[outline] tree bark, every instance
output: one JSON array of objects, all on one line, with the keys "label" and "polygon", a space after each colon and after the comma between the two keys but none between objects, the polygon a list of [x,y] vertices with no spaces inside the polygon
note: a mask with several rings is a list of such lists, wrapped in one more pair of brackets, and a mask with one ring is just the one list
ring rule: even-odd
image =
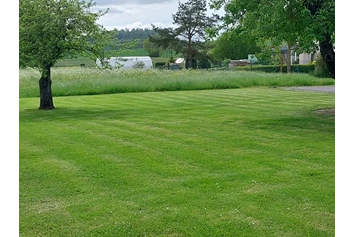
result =
[{"label": "tree bark", "polygon": [[191,69],[193,68],[192,55],[192,41],[191,43],[192,39],[191,41],[192,35],[190,39],[189,37],[188,48],[189,63],[189,67],[187,68]]},{"label": "tree bark", "polygon": [[319,42],[320,52],[326,65],[331,77],[334,79],[335,79],[335,52],[333,48],[333,46],[331,42],[331,36],[329,35],[327,35],[323,41]]},{"label": "tree bark", "polygon": [[[335,80],[335,52],[333,46],[331,42],[331,35],[328,33],[326,33],[320,37],[319,44],[320,51],[324,61],[325,61],[326,65],[331,77]],[[317,13],[321,10],[323,2],[320,0],[309,1],[304,1],[304,3],[307,8],[310,12],[312,16],[316,17]]]},{"label": "tree bark", "polygon": [[281,52],[280,53],[280,73],[283,73],[283,56]]},{"label": "tree bark", "polygon": [[287,54],[286,58],[287,56],[286,64],[287,62],[287,73],[291,73],[291,44],[288,44]]},{"label": "tree bark", "polygon": [[42,75],[39,81],[40,97],[40,105],[39,109],[42,110],[50,110],[55,108],[53,102],[51,86],[52,82],[50,78],[50,67],[47,67],[44,74],[43,72]]}]

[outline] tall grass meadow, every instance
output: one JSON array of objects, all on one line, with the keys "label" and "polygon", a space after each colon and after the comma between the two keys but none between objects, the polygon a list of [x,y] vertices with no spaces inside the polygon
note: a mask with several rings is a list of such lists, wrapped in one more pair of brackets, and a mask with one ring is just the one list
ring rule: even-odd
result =
[{"label": "tall grass meadow", "polygon": [[[332,85],[335,83],[333,79],[325,78],[317,78],[307,74],[292,74],[270,73],[240,71],[206,70],[145,70],[138,69],[134,70],[112,69],[83,68],[78,67],[52,68],[52,88],[53,96],[85,95],[108,94],[117,93],[167,91],[192,90],[218,89],[239,88],[265,86],[279,87],[298,86],[325,85]],[[36,69],[19,69],[19,97],[22,98],[39,96],[38,82],[40,75]]]}]

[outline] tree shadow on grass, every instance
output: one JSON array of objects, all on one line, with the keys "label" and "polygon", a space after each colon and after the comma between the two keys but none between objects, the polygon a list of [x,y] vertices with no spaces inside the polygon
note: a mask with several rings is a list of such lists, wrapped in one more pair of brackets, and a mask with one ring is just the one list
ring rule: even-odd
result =
[{"label": "tree shadow on grass", "polygon": [[129,117],[134,117],[143,113],[137,109],[121,109],[113,108],[111,109],[95,107],[76,108],[68,107],[58,107],[52,110],[25,109],[20,111],[19,114],[19,119],[20,123],[33,122],[58,121],[58,122],[63,121],[91,120],[107,120],[124,118]]}]

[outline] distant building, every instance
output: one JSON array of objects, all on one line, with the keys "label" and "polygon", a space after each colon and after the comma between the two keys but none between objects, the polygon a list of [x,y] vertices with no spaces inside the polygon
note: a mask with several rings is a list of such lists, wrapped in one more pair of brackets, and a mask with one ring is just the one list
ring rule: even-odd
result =
[{"label": "distant building", "polygon": [[[304,65],[312,63],[316,58],[319,53],[320,52],[312,53],[302,53],[298,55],[297,54],[293,49],[292,47],[291,50],[291,65],[294,64],[299,64]],[[287,47],[282,47],[281,49],[281,53],[286,57],[287,51]]]},{"label": "distant building", "polygon": [[312,62],[316,59],[317,53],[313,53],[307,54],[309,53],[303,53],[298,56],[299,63],[297,64],[308,64]]}]

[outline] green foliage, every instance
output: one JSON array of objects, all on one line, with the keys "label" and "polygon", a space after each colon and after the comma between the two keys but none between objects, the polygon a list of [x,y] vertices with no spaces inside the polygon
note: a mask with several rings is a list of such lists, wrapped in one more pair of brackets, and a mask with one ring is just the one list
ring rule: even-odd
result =
[{"label": "green foliage", "polygon": [[260,48],[257,46],[256,42],[251,42],[246,35],[236,30],[225,32],[214,42],[214,46],[211,53],[213,58],[222,60],[225,59],[230,59],[234,60],[243,59],[247,59],[249,54],[254,54],[260,52]]},{"label": "green foliage", "polygon": [[147,51],[149,56],[152,57],[159,57],[159,51],[160,51],[159,47],[155,46],[154,43],[150,42],[149,38],[146,38],[143,42],[143,49]]},{"label": "green foliage", "polygon": [[167,64],[166,62],[155,62],[154,67],[157,68],[161,68]]},{"label": "green foliage", "polygon": [[120,41],[118,42],[124,43],[128,43],[137,40],[137,43],[134,48],[144,48],[144,42],[150,35],[154,35],[156,33],[151,29],[144,29],[138,28],[134,28],[132,29],[121,29],[119,30],[115,29],[111,31],[112,35]]},{"label": "green foliage", "polygon": [[319,47],[313,43],[316,42],[321,42],[325,40],[330,39],[332,44],[336,43],[335,42],[335,0],[325,0],[323,1],[304,1],[304,5],[311,16],[311,20],[309,24],[305,26],[305,33],[301,39],[300,45],[303,50],[313,51]]},{"label": "green foliage", "polygon": [[172,57],[170,57],[168,61],[168,63],[174,63],[175,61],[176,60]]},{"label": "green foliage", "polygon": [[330,77],[330,75],[326,65],[324,61],[322,56],[319,54],[318,53],[316,60],[314,62],[314,71],[313,75],[317,77],[324,77],[322,78]]},{"label": "green foliage", "polygon": [[128,56],[149,56],[148,52],[142,48],[134,48],[136,49],[132,49],[122,52],[120,52],[114,55],[114,56],[118,57],[116,56],[123,56],[121,57]]},{"label": "green foliage", "polygon": [[203,54],[206,58],[206,53],[200,51],[203,51],[205,47],[201,42],[207,38],[206,29],[213,27],[214,23],[212,18],[206,15],[207,7],[205,0],[190,0],[184,3],[178,2],[178,10],[176,14],[173,14],[173,24],[177,26],[174,28],[160,28],[153,25],[153,29],[156,33],[156,35],[149,38],[154,44],[163,48],[163,49],[174,50],[179,53],[181,53],[186,60],[186,64],[188,68],[196,68],[197,64],[196,62]]},{"label": "green foliage", "polygon": [[198,68],[202,69],[206,69],[211,68],[211,62],[207,59],[202,59],[198,61]]},{"label": "green foliage", "polygon": [[[280,66],[268,65],[252,65],[252,67],[248,66],[239,66],[234,69],[235,70],[257,71],[269,73],[276,73],[280,72]],[[291,66],[291,72],[296,73],[302,73],[313,74],[313,73],[315,70],[315,66],[313,65],[302,65],[294,64],[292,65]],[[283,73],[286,73],[287,71],[286,67],[283,67]]]},{"label": "green foliage", "polygon": [[111,33],[107,31],[100,25],[96,23],[99,18],[104,15],[107,11],[101,11],[94,13],[90,11],[95,4],[91,1],[69,0],[20,0],[19,13],[19,46],[20,66],[26,66],[38,68],[45,77],[50,76],[49,70],[59,59],[76,57],[79,55],[88,55],[93,59],[100,58],[104,58],[110,55],[134,46],[135,42],[131,42],[126,44],[119,44],[117,40],[113,39]]},{"label": "green foliage", "polygon": [[[317,47],[317,43],[329,38],[330,34],[335,41],[335,0],[319,1],[303,1],[293,0],[287,1],[281,0],[271,1],[256,1],[242,0],[238,1],[228,0],[213,0],[212,7],[218,9],[224,7],[226,13],[223,19],[225,24],[229,29],[240,28],[247,32],[259,41],[259,46],[268,50],[273,49],[277,52],[283,43],[287,44],[287,48],[300,49],[304,52],[314,51]],[[290,66],[290,54],[288,53],[286,60],[288,66]]]},{"label": "green foliage", "polygon": [[185,69],[197,69],[197,64],[198,64],[196,59],[192,58],[190,61],[188,58],[185,58]]},{"label": "green foliage", "polygon": [[164,62],[156,62],[154,65],[155,68],[161,68],[166,65],[166,64],[165,60]]},{"label": "green foliage", "polygon": [[81,65],[85,65],[85,67],[97,67],[96,62],[96,61],[89,58],[87,57],[79,56],[75,58],[65,59],[61,59],[56,62],[53,67],[77,67]]}]

